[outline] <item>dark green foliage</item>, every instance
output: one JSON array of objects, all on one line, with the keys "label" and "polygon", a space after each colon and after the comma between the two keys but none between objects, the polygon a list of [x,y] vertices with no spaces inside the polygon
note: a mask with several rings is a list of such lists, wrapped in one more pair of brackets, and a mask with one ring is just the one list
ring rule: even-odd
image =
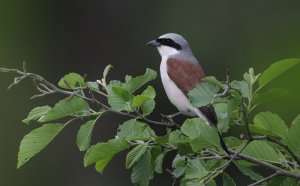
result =
[{"label": "dark green foliage", "polygon": [[[216,185],[215,178],[220,175],[223,185],[236,186],[235,181],[225,172],[227,167],[232,163],[240,170],[241,174],[248,176],[256,182],[264,178],[253,170],[256,166],[261,166],[270,169],[270,165],[278,168],[269,170],[277,171],[279,176],[265,180],[271,185],[284,185],[297,184],[296,176],[300,176],[299,162],[300,156],[300,117],[298,116],[291,124],[283,120],[276,114],[268,111],[255,114],[255,108],[265,102],[287,95],[287,91],[280,89],[263,90],[267,84],[300,62],[298,59],[286,59],[273,64],[261,74],[255,74],[252,67],[244,74],[242,80],[234,80],[230,82],[223,83],[211,76],[206,78],[204,82],[189,93],[189,98],[192,104],[199,107],[212,103],[214,104],[219,122],[218,127],[219,131],[223,133],[234,127],[241,127],[246,131],[242,135],[242,139],[237,136],[230,136],[225,138],[225,143],[232,153],[229,157],[220,146],[220,140],[216,128],[208,125],[200,118],[188,119],[180,126],[158,122],[154,122],[145,117],[151,114],[155,107],[155,91],[153,87],[144,85],[156,78],[156,72],[150,69],[146,70],[145,74],[137,77],[126,76],[125,81],[111,80],[108,84],[106,79],[111,66],[105,68],[102,80],[92,81],[87,81],[81,75],[74,73],[68,74],[61,79],[58,84],[63,89],[57,88],[52,91],[68,95],[68,97],[57,102],[52,108],[48,106],[36,107],[29,114],[27,118],[22,121],[26,124],[35,121],[43,124],[22,138],[18,155],[18,168],[47,146],[66,125],[79,118],[84,119],[77,135],[77,145],[80,151],[85,151],[84,166],[94,164],[98,172],[103,173],[105,167],[117,153],[130,149],[126,157],[125,167],[132,170],[131,180],[134,185],[143,186],[149,185],[150,180],[154,178],[154,173],[160,174],[164,172],[163,165],[165,155],[170,151],[176,151],[177,154],[172,163],[172,176],[183,186]],[[101,122],[101,116],[106,112],[113,112],[132,117],[120,125],[115,138],[104,142],[100,142],[91,146],[93,129],[97,122]],[[149,124],[159,124],[169,128],[163,136],[157,136]],[[107,98],[108,106],[96,100],[93,94],[99,94]],[[51,123],[57,120],[66,121],[66,118],[71,119],[64,124]],[[92,109],[89,103],[98,103],[98,110]],[[50,89],[53,89],[47,82],[39,81]],[[143,88],[145,89],[136,94],[136,91]],[[2,72],[7,72],[7,69],[1,69]]]}]

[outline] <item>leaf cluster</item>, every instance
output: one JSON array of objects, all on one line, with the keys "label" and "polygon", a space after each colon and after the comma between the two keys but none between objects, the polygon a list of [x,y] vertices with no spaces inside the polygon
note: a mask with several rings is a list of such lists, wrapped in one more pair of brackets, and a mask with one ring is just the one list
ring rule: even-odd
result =
[{"label": "leaf cluster", "polygon": [[[77,120],[82,123],[78,131],[76,142],[79,150],[85,153],[84,160],[84,166],[94,165],[96,170],[103,175],[106,166],[116,154],[126,150],[128,151],[125,161],[125,167],[132,170],[131,178],[133,185],[147,186],[156,174],[161,174],[165,171],[169,172],[172,178],[183,186],[189,186],[216,185],[215,177],[220,177],[224,185],[236,185],[235,181],[226,172],[226,168],[231,165],[236,167],[244,175],[252,179],[255,185],[266,183],[270,185],[297,185],[300,179],[300,142],[297,138],[300,134],[300,116],[296,117],[291,123],[286,122],[278,115],[269,111],[256,113],[255,109],[265,102],[288,95],[288,91],[277,88],[266,90],[267,85],[273,80],[291,68],[300,63],[300,59],[287,59],[275,63],[261,73],[255,75],[253,67],[243,75],[243,79],[223,82],[212,76],[206,77],[205,81],[190,92],[188,96],[192,104],[197,107],[213,104],[217,113],[219,132],[225,134],[235,127],[243,131],[241,137],[231,136],[224,138],[226,145],[230,151],[228,155],[221,147],[218,132],[215,128],[208,125],[200,118],[187,118],[182,125],[170,123],[152,121],[147,118],[155,108],[155,89],[147,84],[157,76],[156,72],[148,68],[144,74],[136,77],[126,76],[124,81],[106,79],[112,66],[105,67],[101,80],[87,81],[85,76],[74,73],[67,74],[59,81],[58,86],[51,84],[38,75],[20,71],[0,68],[1,72],[15,72],[20,75],[22,79],[28,77],[34,80],[35,86],[41,93],[38,97],[54,93],[58,93],[68,96],[52,106],[45,105],[33,108],[23,122],[27,125],[38,123],[38,128],[34,129],[21,140],[18,156],[18,169],[47,146],[66,126]],[[119,125],[115,138],[104,142],[92,143],[94,125],[101,122],[101,118],[109,112],[127,116],[131,118]],[[176,154],[171,165],[167,169],[163,164],[165,156],[174,150]],[[265,178],[255,171],[258,166],[272,170],[274,174]],[[151,128],[151,124],[156,124],[165,127],[165,134],[160,136]],[[107,103],[101,103],[96,96],[106,97]]]}]

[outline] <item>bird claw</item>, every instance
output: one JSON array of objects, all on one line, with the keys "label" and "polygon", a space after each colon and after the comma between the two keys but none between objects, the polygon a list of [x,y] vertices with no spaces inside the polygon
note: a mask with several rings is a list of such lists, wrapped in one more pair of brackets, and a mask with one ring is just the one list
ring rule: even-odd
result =
[{"label": "bird claw", "polygon": [[174,119],[172,118],[175,117],[171,114],[172,115],[161,114],[162,118],[163,121],[171,123],[175,123]]}]

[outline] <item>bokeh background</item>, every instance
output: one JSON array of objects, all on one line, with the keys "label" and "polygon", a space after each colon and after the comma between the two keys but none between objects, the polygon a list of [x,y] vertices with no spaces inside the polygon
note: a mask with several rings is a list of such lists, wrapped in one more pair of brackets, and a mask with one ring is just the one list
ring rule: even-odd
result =
[{"label": "bokeh background", "polygon": [[[254,67],[256,72],[260,72],[275,61],[291,57],[300,58],[300,1],[294,1],[213,1],[209,0],[201,1],[129,1],[113,0],[109,1],[91,0],[80,1],[68,0],[46,0],[42,1],[34,0],[14,0],[6,1],[2,0],[0,4],[0,67],[20,68],[23,60],[27,61],[28,70],[42,75],[52,82],[57,82],[65,73],[76,72],[87,75],[90,80],[100,79],[103,68],[108,64],[112,64],[114,68],[109,76],[113,79],[121,79],[127,74],[137,75],[143,73],[146,67],[158,70],[160,58],[157,52],[153,48],[149,48],[144,44],[148,41],[168,32],[175,32],[184,36],[189,42],[195,54],[206,71],[206,75],[213,75],[224,80],[225,69],[229,66],[231,79],[241,79],[243,73],[250,67]],[[12,80],[13,75],[0,73],[0,186],[82,186],[86,185],[93,186],[99,185],[108,186],[130,185],[130,172],[124,168],[124,154],[117,155],[106,169],[104,175],[97,174],[93,166],[84,169],[82,159],[84,154],[78,151],[75,143],[76,135],[79,125],[75,124],[69,126],[43,151],[18,170],[16,168],[18,145],[24,135],[37,126],[24,126],[21,121],[33,107],[47,104],[52,105],[61,96],[52,96],[35,100],[28,99],[35,91],[30,81],[25,81],[7,92],[6,88]],[[273,82],[270,86],[288,89],[291,95],[264,105],[259,110],[267,109],[279,114],[289,122],[300,112],[300,66]],[[93,143],[106,140],[113,137],[119,124],[125,119],[116,116],[103,118],[98,124],[94,132]],[[176,111],[166,99],[159,78],[152,83],[158,93],[156,110],[152,117],[159,120],[159,113],[171,113]],[[170,175],[164,175],[156,176],[150,185],[171,185]],[[250,180],[236,174],[234,176],[239,185],[243,185]]]}]

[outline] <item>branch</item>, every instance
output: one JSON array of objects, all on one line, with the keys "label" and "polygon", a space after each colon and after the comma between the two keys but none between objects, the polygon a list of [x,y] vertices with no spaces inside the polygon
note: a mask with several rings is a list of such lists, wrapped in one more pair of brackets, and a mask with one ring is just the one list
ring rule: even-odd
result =
[{"label": "branch", "polygon": [[210,181],[221,173],[224,172],[227,167],[229,167],[229,166],[237,157],[247,146],[251,141],[250,139],[249,141],[247,141],[243,147],[236,152],[230,151],[232,154],[233,152],[233,154],[229,160],[230,161],[228,161],[224,164],[217,168],[216,168],[214,172],[206,177],[204,181],[205,184],[209,183],[209,181]]},{"label": "branch", "polygon": [[[75,92],[73,92],[61,89],[49,82],[41,76],[37,74],[32,73],[28,73],[26,70],[26,66],[27,65],[23,64],[24,71],[21,71],[17,69],[0,68],[0,72],[12,72],[22,76],[18,77],[15,77],[14,82],[8,87],[10,88],[16,85],[21,81],[26,78],[29,78],[36,82],[35,88],[42,93],[31,97],[34,98],[41,97],[46,95],[51,94],[57,93],[69,96],[76,96],[81,98],[87,101],[92,103],[96,103],[97,105],[102,107],[106,111],[131,118],[138,119],[148,124],[169,127],[173,127],[180,128],[180,125],[174,124],[175,123],[170,123],[155,121],[151,120],[147,118],[142,118],[136,115],[135,115],[128,113],[117,111],[112,109],[108,106],[94,98],[91,98],[83,96]],[[43,89],[40,88],[43,87]]]},{"label": "branch", "polygon": [[255,186],[260,184],[273,178],[274,177],[278,176],[280,173],[279,172],[275,172],[275,173],[258,181],[254,183],[247,185],[250,186]]},{"label": "branch", "polygon": [[288,152],[293,158],[297,163],[299,167],[300,165],[300,160],[298,158],[290,149],[286,144],[284,144],[276,139],[273,138],[268,136],[253,136],[252,139],[259,140],[267,140],[274,143],[279,145],[288,151]]},{"label": "branch", "polygon": [[[238,154],[237,157],[239,157],[241,159],[246,160],[253,163],[260,165],[266,168],[268,168],[274,171],[278,172],[279,175],[286,176],[294,178],[298,180],[300,180],[300,175],[290,172],[274,165],[260,160],[254,158],[243,154]],[[234,151],[230,150],[231,153],[234,153]]]}]

